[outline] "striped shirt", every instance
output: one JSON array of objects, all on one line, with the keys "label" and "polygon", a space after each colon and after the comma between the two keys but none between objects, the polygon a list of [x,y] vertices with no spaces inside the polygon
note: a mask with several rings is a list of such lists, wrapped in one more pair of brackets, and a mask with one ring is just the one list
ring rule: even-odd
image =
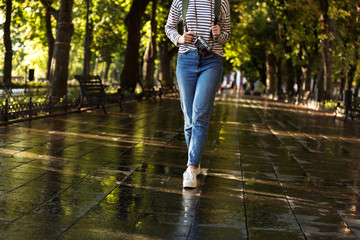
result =
[{"label": "striped shirt", "polygon": [[[201,36],[207,43],[207,44],[213,48],[213,52],[221,56],[223,55],[223,50],[221,44],[223,44],[229,39],[231,34],[230,25],[230,8],[228,0],[221,0],[219,23],[221,30],[220,36],[216,39],[211,38],[210,35],[211,19],[215,19],[214,12],[215,0],[212,0],[212,8],[210,11],[211,0],[190,0],[189,2],[185,20],[189,31],[195,32],[197,36]],[[179,47],[178,40],[181,36],[177,30],[177,26],[182,19],[182,0],[174,0],[171,7],[165,28],[166,35],[175,45]],[[193,44],[196,38],[195,36],[192,44],[180,44],[179,53],[184,53],[192,49],[197,49]],[[195,9],[195,1],[196,3],[197,22],[196,24]],[[184,30],[185,32],[185,25]]]}]

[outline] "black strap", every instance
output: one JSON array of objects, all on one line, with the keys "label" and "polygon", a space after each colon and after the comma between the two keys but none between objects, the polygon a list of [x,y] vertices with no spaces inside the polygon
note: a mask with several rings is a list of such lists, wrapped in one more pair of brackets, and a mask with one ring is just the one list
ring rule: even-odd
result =
[{"label": "black strap", "polygon": [[[214,24],[216,25],[219,19],[220,13],[220,8],[221,0],[215,0],[214,12],[215,18]],[[188,6],[189,0],[182,0],[182,16],[184,24],[185,24],[185,28],[187,29],[186,18],[186,14]]]},{"label": "black strap", "polygon": [[221,0],[215,0],[214,12],[215,18],[214,24],[216,25],[218,23],[220,15],[220,6]]},{"label": "black strap", "polygon": [[182,0],[182,16],[184,23],[186,19],[186,14],[189,0]]}]

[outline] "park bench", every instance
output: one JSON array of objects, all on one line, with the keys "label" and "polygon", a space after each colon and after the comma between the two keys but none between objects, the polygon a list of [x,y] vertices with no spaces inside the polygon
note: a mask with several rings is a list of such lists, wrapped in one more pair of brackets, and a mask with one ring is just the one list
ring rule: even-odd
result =
[{"label": "park bench", "polygon": [[[98,108],[101,105],[105,114],[107,114],[105,107],[106,100],[109,99],[113,99],[105,93],[105,88],[108,86],[103,85],[100,77],[98,76],[92,76],[76,75],[75,78],[79,82],[81,90],[80,103],[79,102],[78,110],[80,110],[84,103],[84,98],[92,105],[97,105]],[[122,94],[120,89],[119,89],[116,97],[118,104],[119,102],[120,109],[122,112]]]},{"label": "park bench", "polygon": [[162,100],[162,96],[170,94],[172,94],[170,95],[174,94],[178,95],[179,93],[178,89],[174,86],[172,87],[161,87],[159,91],[159,96],[161,101]]},{"label": "park bench", "polygon": [[345,121],[347,120],[350,115],[351,120],[354,120],[355,117],[360,118],[360,97],[353,97],[353,98],[350,105],[346,105],[344,106],[339,103],[341,102],[338,102],[336,107],[335,108],[334,119],[335,119],[339,112],[345,112]]},{"label": "park bench", "polygon": [[139,101],[140,101],[144,98],[146,99],[153,98],[154,102],[157,103],[156,98],[157,96],[161,97],[161,95],[160,90],[156,90],[154,86],[153,88],[149,89],[146,88],[142,88],[142,92],[140,93],[138,97]]}]

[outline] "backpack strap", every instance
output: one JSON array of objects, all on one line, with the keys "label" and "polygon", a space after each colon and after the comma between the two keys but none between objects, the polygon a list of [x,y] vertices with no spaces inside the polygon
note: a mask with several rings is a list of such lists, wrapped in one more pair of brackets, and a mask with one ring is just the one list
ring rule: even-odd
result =
[{"label": "backpack strap", "polygon": [[220,16],[220,10],[221,0],[215,0],[214,12],[215,18],[214,23],[215,25],[218,24]]},{"label": "backpack strap", "polygon": [[[217,23],[219,19],[220,15],[220,10],[221,0],[215,0],[214,12],[215,18],[215,22]],[[182,0],[182,14],[183,22],[186,23],[186,14],[188,6],[189,0]]]},{"label": "backpack strap", "polygon": [[188,4],[189,0],[182,0],[182,16],[184,23],[186,20],[186,14],[188,6]]},{"label": "backpack strap", "polygon": [[183,23],[185,27],[186,31],[188,31],[187,25],[186,22],[186,14],[188,6],[188,4],[189,0],[182,0],[182,13]]}]

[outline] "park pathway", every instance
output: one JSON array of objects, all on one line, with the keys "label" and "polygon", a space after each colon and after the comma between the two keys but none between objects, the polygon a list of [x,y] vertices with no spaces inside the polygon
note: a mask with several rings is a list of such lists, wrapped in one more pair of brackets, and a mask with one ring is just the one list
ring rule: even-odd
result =
[{"label": "park pathway", "polygon": [[182,190],[182,176],[187,160],[187,154],[183,131],[183,121],[178,99],[164,99],[160,104],[151,101],[126,103],[122,114],[116,105],[108,107],[108,115],[104,115],[101,109],[41,119],[0,127],[0,239],[9,240],[54,239],[107,239],[287,239],[360,239],[360,126],[358,122],[334,120],[331,115],[284,103],[229,92],[218,95],[210,124],[208,140],[202,163],[202,173],[199,177],[199,187],[194,190]]}]

